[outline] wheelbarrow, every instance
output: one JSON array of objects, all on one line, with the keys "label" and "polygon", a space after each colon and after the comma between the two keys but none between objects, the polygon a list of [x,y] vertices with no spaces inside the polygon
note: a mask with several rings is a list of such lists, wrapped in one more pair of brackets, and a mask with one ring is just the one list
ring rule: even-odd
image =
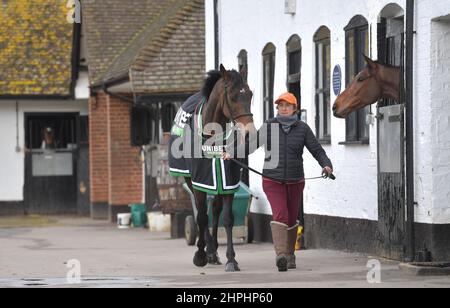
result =
[{"label": "wheelbarrow", "polygon": [[[240,184],[240,190],[235,195],[233,203],[233,213],[235,218],[233,232],[233,238],[241,240],[244,243],[253,243],[253,227],[249,213],[252,200],[254,196],[247,185],[242,182]],[[189,188],[187,184],[184,184],[183,187],[190,196],[193,210],[193,215],[186,216],[185,223],[185,237],[188,246],[194,246],[196,242],[198,234],[198,230],[196,220],[198,212],[196,206],[194,194]],[[212,226],[212,209],[215,196],[207,195],[207,201],[209,222],[209,226]],[[219,222],[218,238],[226,238],[225,228],[223,224],[223,214],[221,214]]]}]

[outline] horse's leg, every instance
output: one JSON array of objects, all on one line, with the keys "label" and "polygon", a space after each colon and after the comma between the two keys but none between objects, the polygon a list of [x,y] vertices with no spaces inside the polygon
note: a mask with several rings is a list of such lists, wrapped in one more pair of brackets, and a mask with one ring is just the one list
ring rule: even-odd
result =
[{"label": "horse's leg", "polygon": [[240,271],[238,263],[235,259],[235,254],[233,242],[233,237],[234,217],[232,205],[233,205],[234,195],[227,195],[223,196],[224,210],[224,225],[226,230],[227,238],[227,263],[225,269],[226,272],[233,272]]},{"label": "horse's leg", "polygon": [[206,245],[205,236],[206,229],[208,228],[208,218],[206,197],[206,193],[201,192],[196,190],[194,191],[198,213],[197,218],[197,223],[199,230],[199,238],[197,244],[198,250],[195,255],[193,260],[194,264],[198,267],[202,267],[206,266],[208,262],[207,257],[205,250]]},{"label": "horse's leg", "polygon": [[185,177],[184,180],[185,178],[185,182],[188,186],[192,193],[193,192],[195,196],[195,192],[193,188],[192,179],[189,177]]},{"label": "horse's leg", "polygon": [[218,196],[217,203],[218,204],[214,204],[213,215],[214,215],[213,220],[213,237],[215,250],[217,251],[219,246],[218,241],[218,232],[220,216],[222,212],[223,208],[223,200],[222,196]]},{"label": "horse's leg", "polygon": [[[207,225],[205,229],[206,249],[208,261],[209,264],[217,265],[221,265],[221,263],[217,253],[218,244],[216,244],[217,242],[217,236],[213,237],[210,233],[208,225]],[[213,213],[213,215],[215,215],[215,210],[217,205],[221,205],[221,201],[220,199],[218,203],[218,200],[221,196],[217,196],[214,202]],[[185,178],[186,182],[191,191],[194,191],[192,184],[191,178]],[[205,200],[206,208],[206,212],[207,210],[207,203]],[[214,216],[213,221],[216,221],[215,216]],[[218,219],[220,218],[217,218],[217,226],[218,224]],[[214,229],[214,222],[213,224],[213,231]],[[213,241],[215,237],[216,241]],[[196,198],[195,193],[194,196]],[[219,215],[220,217],[220,212]]]},{"label": "horse's leg", "polygon": [[222,264],[218,255],[218,231],[220,215],[222,211],[223,205],[223,201],[221,196],[216,196],[213,206],[212,211],[213,214],[212,227],[213,234],[211,235],[208,228],[206,233],[207,239],[207,247],[208,263],[215,265],[222,265]]}]

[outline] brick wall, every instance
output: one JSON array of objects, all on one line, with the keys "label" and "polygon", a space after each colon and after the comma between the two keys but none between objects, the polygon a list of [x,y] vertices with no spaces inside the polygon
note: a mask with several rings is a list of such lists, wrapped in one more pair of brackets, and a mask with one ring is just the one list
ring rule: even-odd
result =
[{"label": "brick wall", "polygon": [[107,100],[108,128],[108,156],[109,202],[110,205],[127,205],[133,203],[140,203],[142,200],[142,189],[143,185],[142,168],[142,162],[139,148],[131,146],[130,121],[130,116],[131,104],[109,96]]},{"label": "brick wall", "polygon": [[108,130],[106,118],[107,118],[107,96],[101,93],[95,97],[91,97],[89,101],[89,108],[90,146],[89,150],[90,158],[90,168],[91,202],[94,203],[108,203],[108,155],[107,140]]},{"label": "brick wall", "polygon": [[109,96],[104,93],[98,93],[96,98],[91,98],[89,106],[90,112],[90,153],[91,203],[106,203],[112,206],[122,206],[134,203],[138,203],[142,201],[142,189],[143,183],[142,173],[143,171],[140,156],[140,149],[131,146],[130,133],[130,112],[131,104],[116,98]]}]

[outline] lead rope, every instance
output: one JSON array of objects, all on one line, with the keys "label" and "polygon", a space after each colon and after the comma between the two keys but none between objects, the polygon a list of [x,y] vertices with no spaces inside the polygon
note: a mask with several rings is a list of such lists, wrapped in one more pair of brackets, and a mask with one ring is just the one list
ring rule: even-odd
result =
[{"label": "lead rope", "polygon": [[[279,180],[269,176],[267,176],[260,172],[252,168],[238,160],[232,158],[231,161],[235,163],[241,167],[250,171],[265,178],[275,182],[279,184],[286,184],[289,182],[281,181]],[[332,174],[328,175],[324,173],[319,177],[305,178],[302,182],[306,181],[322,179],[330,179],[334,181],[336,179],[335,175]]]}]

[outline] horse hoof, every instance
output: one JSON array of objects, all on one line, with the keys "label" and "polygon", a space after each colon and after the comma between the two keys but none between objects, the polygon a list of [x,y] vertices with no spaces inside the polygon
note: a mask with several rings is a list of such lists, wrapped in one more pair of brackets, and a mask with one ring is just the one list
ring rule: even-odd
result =
[{"label": "horse hoof", "polygon": [[208,262],[208,264],[213,265],[222,265],[222,264],[218,255],[218,253],[214,253],[212,254],[207,254]]},{"label": "horse hoof", "polygon": [[237,262],[235,261],[231,261],[227,263],[225,269],[226,272],[240,272],[240,269]]},{"label": "horse hoof", "polygon": [[194,265],[198,267],[205,267],[208,263],[208,259],[206,254],[203,250],[203,252],[198,251],[195,255],[193,261]]}]

